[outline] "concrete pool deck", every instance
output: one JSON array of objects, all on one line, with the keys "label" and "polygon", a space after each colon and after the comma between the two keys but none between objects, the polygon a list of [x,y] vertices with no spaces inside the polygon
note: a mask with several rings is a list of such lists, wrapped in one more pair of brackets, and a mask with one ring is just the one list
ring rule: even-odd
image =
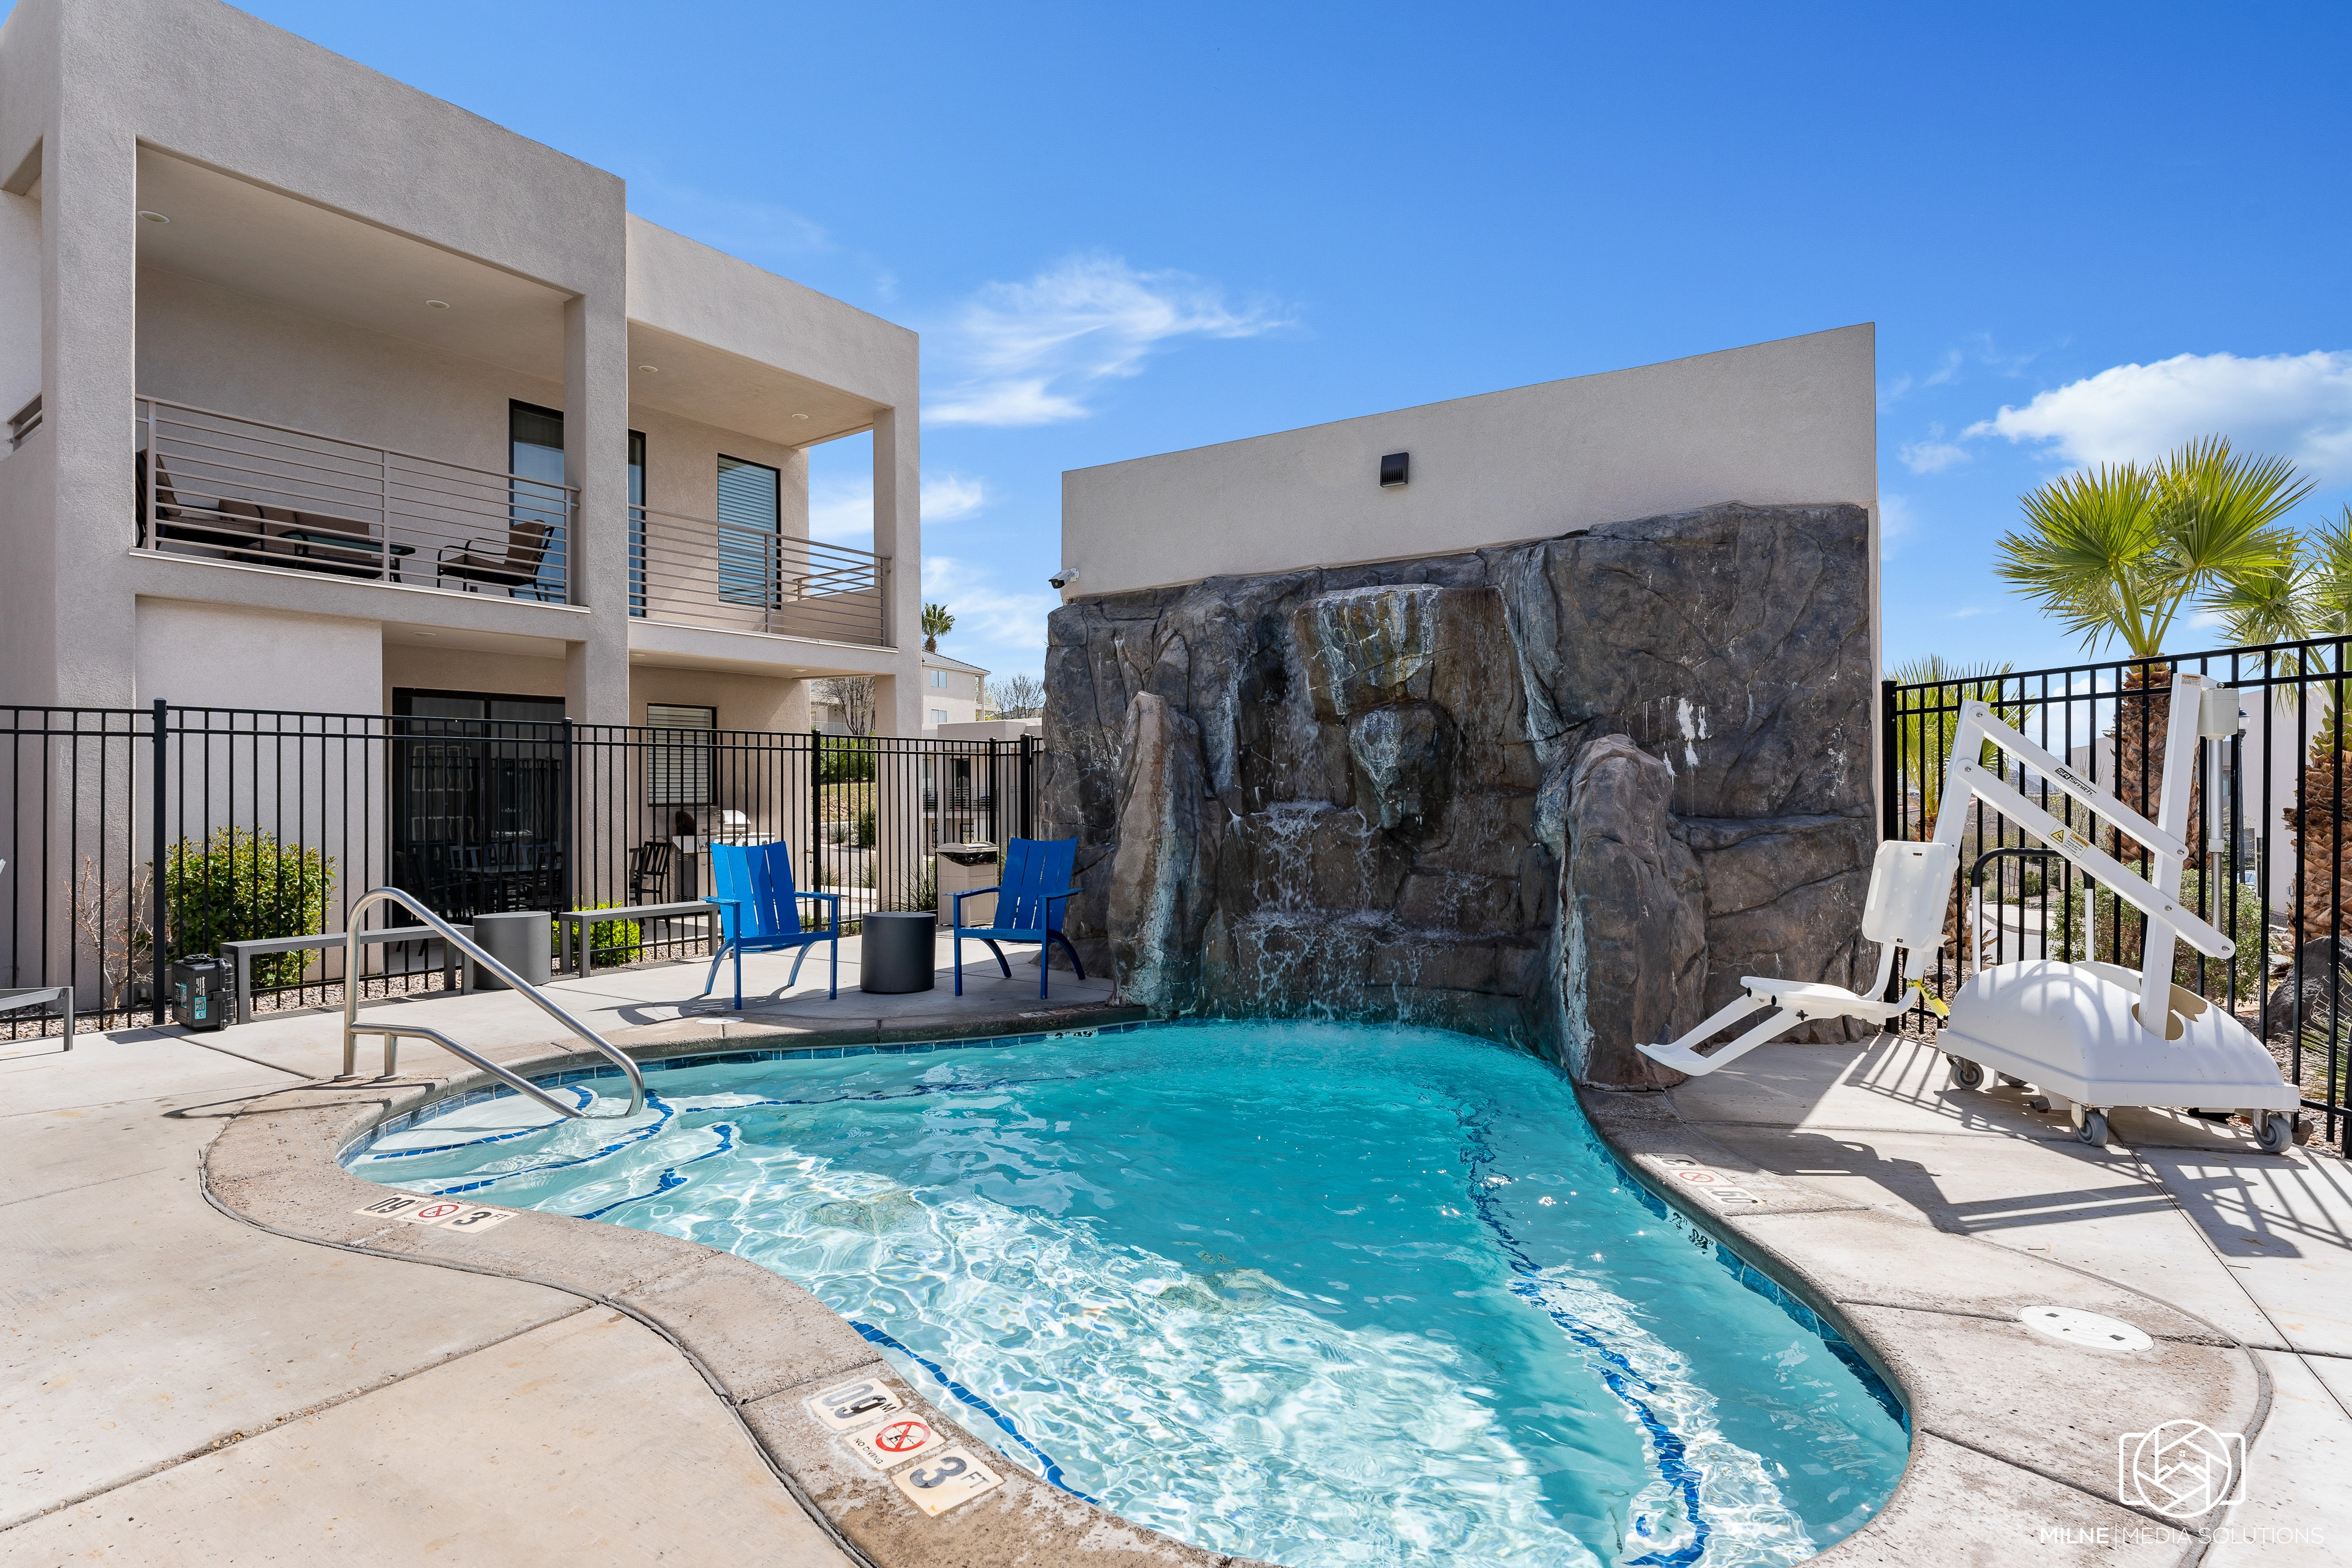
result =
[{"label": "concrete pool deck", "polygon": [[[852,1562],[779,1479],[760,1447],[675,1342],[635,1318],[548,1284],[406,1263],[268,1234],[207,1203],[200,1170],[209,1146],[239,1113],[340,1068],[340,1012],[279,1013],[206,1036],[154,1029],[81,1035],[69,1053],[56,1040],[0,1042],[0,1562],[179,1563],[310,1560],[324,1549],[352,1563],[740,1561],[829,1567]],[[692,1002],[707,964],[654,965],[554,984],[563,1005],[635,1052],[656,1051],[664,1035],[745,1045],[816,1037],[841,1043],[1070,1026],[1069,1019],[1137,1016],[1106,1007],[1109,987],[1056,972],[1041,1005],[1034,966],[1016,958],[1008,982],[982,949],[957,999],[942,967],[935,991],[887,997],[859,992],[855,940],[843,943],[842,995],[828,1000],[818,958],[780,1001],[752,996],[784,980],[790,956],[747,958],[744,1016]],[[366,1003],[362,1014],[429,1022],[501,1061],[546,1057],[551,1020],[512,992]],[[406,1085],[471,1070],[435,1049],[404,1041]],[[375,1072],[381,1047],[362,1041],[361,1072]]]},{"label": "concrete pool deck", "polygon": [[[1595,1117],[1624,1153],[1660,1140],[1657,1122],[1671,1115],[1675,1147],[1713,1145],[1727,1174],[1761,1173],[1774,1201],[1718,1215],[1749,1257],[1781,1262],[1891,1357],[1925,1447],[1962,1447],[1980,1479],[1966,1508],[1944,1524],[1945,1545],[1908,1561],[2003,1563],[2081,1552],[2120,1561],[2221,1564],[2341,1563],[2352,1532],[2352,1169],[2333,1154],[2305,1148],[2284,1157],[2260,1155],[2248,1135],[2186,1116],[2127,1109],[2113,1113],[2114,1145],[2095,1150],[2074,1141],[2064,1116],[2032,1113],[2021,1090],[1954,1091],[1939,1052],[1885,1035],[1863,1046],[1774,1045],[1661,1096],[1596,1096]],[[2222,1513],[2180,1522],[2117,1504],[2117,1437],[2184,1417],[2249,1436],[2246,1500]],[[2017,1309],[2039,1302],[2085,1308],[2134,1322],[2158,1341],[2144,1357],[2054,1345],[2013,1321]],[[2260,1370],[2257,1410],[2242,1410],[2243,1391],[2211,1383],[2235,1357]],[[2043,1544],[2045,1529],[2105,1527],[2112,1546]],[[1882,1562],[1865,1531],[1823,1561]],[[2202,1361],[2146,1377],[2200,1340]],[[1916,1504],[1909,1475],[1881,1523]],[[2191,1540],[2162,1541],[2168,1524]],[[1675,1174],[1648,1159],[1665,1186]]]},{"label": "concrete pool deck", "polygon": [[[352,1562],[736,1561],[843,1564],[842,1525],[877,1563],[1222,1561],[1108,1521],[1016,1472],[982,1524],[983,1501],[926,1521],[816,1436],[796,1401],[813,1378],[879,1364],[838,1319],[802,1315],[796,1287],[734,1259],[648,1234],[530,1213],[483,1238],[386,1227],[350,1213],[368,1188],[331,1161],[348,1130],[478,1076],[411,1042],[401,1082],[299,1088],[339,1065],[338,1015],[282,1015],[205,1038],[153,1030],[0,1049],[0,1169],[9,1176],[4,1419],[13,1463],[0,1478],[0,1560],[159,1562],[300,1559],[327,1545]],[[1847,1324],[1903,1386],[1919,1432],[1912,1469],[1878,1522],[1832,1552],[1837,1563],[2331,1562],[2352,1533],[2340,1479],[2351,1452],[2352,1181],[2331,1155],[2273,1159],[2200,1124],[2118,1114],[2116,1149],[2094,1152],[2004,1097],[1948,1091],[1929,1052],[1885,1039],[1864,1047],[1774,1047],[1668,1096],[1595,1097],[1596,1124],[1662,1187],[1691,1159],[1747,1180],[1768,1210],[1707,1218]],[[701,967],[659,966],[561,984],[565,1002],[642,1053],[1084,1027],[1108,989],[1056,975],[1053,1010],[1038,1013],[1034,973],[903,998],[856,994],[847,944],[840,999],[805,982],[770,1018],[698,1018],[675,999],[700,985]],[[2253,1423],[2251,1499],[2230,1520],[2250,1541],[2159,1540],[2158,1521],[2116,1503],[2115,1435],[2177,1416]],[[502,1061],[556,1061],[548,1021],[516,996],[369,1004],[425,1017]],[[2006,1317],[2029,1300],[2089,1306],[2133,1320],[2158,1339],[2145,1358],[2110,1356],[2042,1341]],[[781,981],[785,960],[748,961],[746,980]],[[813,1518],[779,1475],[791,1472],[832,1528]]]}]

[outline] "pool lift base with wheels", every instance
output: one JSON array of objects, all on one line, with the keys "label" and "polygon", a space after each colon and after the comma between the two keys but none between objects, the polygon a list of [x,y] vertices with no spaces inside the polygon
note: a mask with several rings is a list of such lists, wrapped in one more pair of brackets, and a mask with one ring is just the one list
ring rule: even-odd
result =
[{"label": "pool lift base with wheels", "polygon": [[[2028,959],[1979,969],[1956,993],[1938,1047],[1949,1058],[1955,1087],[1987,1088],[1989,1074],[2036,1089],[2048,1105],[2066,1104],[2079,1140],[2098,1146],[2108,1140],[2107,1112],[2125,1106],[2242,1111],[2265,1153],[2283,1154],[2297,1140],[2300,1097],[2262,1043],[2226,1010],[2169,981],[2178,942],[2221,961],[2234,956],[2235,943],[2179,903],[2198,740],[2237,735],[2242,724],[2235,693],[2201,675],[2174,674],[2158,822],[2152,822],[2004,723],[1980,700],[1962,704],[1933,839],[1882,842],[1874,868],[1862,929],[1883,951],[1867,997],[1831,986],[1743,977],[1743,997],[1672,1044],[1640,1047],[1646,1055],[1687,1074],[1702,1075],[1808,1019],[1853,1017],[1883,1026],[1904,1009],[1931,953],[1940,946],[1970,800],[1981,800],[2147,917],[2142,971],[2107,963]],[[2149,851],[2155,881],[2138,876],[1980,761],[1987,742]],[[1695,1048],[1743,1015],[1767,1007],[1782,1012],[1704,1057]]]}]

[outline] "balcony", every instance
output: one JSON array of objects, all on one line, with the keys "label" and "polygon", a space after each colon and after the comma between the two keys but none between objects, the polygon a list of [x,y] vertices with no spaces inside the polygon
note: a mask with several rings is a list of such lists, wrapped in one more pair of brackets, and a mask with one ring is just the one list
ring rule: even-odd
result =
[{"label": "balcony", "polygon": [[630,574],[631,614],[652,622],[872,646],[886,645],[883,609],[889,560],[872,552],[728,522],[646,507],[633,507]]},{"label": "balcony", "polygon": [[268,569],[560,603],[569,600],[566,547],[577,507],[576,491],[558,483],[479,468],[143,396],[136,403],[139,483],[135,549]]}]

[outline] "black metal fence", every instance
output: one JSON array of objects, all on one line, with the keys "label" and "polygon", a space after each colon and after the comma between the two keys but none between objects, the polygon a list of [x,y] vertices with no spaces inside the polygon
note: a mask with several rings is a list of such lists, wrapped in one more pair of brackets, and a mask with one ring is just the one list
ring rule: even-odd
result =
[{"label": "black metal fence", "polygon": [[[341,933],[349,906],[372,887],[395,885],[448,920],[522,909],[564,910],[688,902],[708,893],[710,844],[787,842],[801,886],[841,894],[845,924],[870,911],[930,907],[936,901],[937,845],[1031,834],[1038,757],[1034,741],[972,741],[180,707],[143,709],[0,707],[0,926],[11,988],[71,984],[85,1029],[111,1029],[156,1023],[170,962],[236,940]],[[253,989],[263,1010],[340,1000],[343,952],[337,946],[256,957]],[[591,925],[588,940],[598,967],[709,952],[708,921],[618,918]],[[436,988],[444,982],[438,942],[369,946],[358,980],[363,995]],[[0,1013],[7,1039],[59,1029],[55,1009]]]},{"label": "black metal fence", "polygon": [[[2268,1046],[2330,1143],[2344,1145],[2347,1128],[2347,1065],[2352,1059],[2352,753],[2339,729],[2352,639],[2327,639],[1883,687],[1883,831],[1889,838],[1924,839],[1933,832],[1962,703],[1979,699],[2028,737],[2154,821],[2158,810],[2172,671],[2205,674],[2241,692],[2245,729],[2231,739],[2199,741],[2181,899],[2238,945],[2233,959],[2212,959],[2182,946],[2175,957],[2175,982],[2227,1009]],[[1969,807],[1951,932],[1928,983],[1948,997],[1977,966],[2026,958],[2094,959],[2138,967],[2145,918],[1979,801]],[[2034,803],[2073,827],[2089,829],[2084,811],[2063,793],[1989,747],[1979,765],[2000,768]],[[2104,828],[2098,844],[2144,875],[2151,863],[2141,845]],[[1931,1035],[1932,1020],[1917,1007],[1905,1019],[1908,1030]],[[1981,918],[1971,919],[1970,889],[1981,888]]]}]

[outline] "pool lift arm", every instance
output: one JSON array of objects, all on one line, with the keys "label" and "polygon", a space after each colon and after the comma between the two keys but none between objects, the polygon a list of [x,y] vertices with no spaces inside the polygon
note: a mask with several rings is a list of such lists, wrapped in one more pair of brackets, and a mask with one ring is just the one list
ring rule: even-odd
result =
[{"label": "pool lift arm", "polygon": [[[1963,703],[1932,841],[1951,846],[1956,869],[1970,800],[1981,800],[2149,918],[2140,982],[2140,1025],[2160,1038],[2167,1038],[2175,943],[2181,940],[2211,957],[2227,960],[2235,955],[2235,942],[2179,904],[2179,890],[2189,847],[2185,836],[2196,747],[2200,737],[2234,736],[2241,726],[2236,693],[2205,677],[2181,673],[2174,679],[2158,810],[2161,822],[2153,822],[2002,721],[1986,702],[1972,699]],[[2149,849],[2157,879],[2152,883],[2099,849],[2089,836],[2060,821],[1979,760],[1986,741],[2040,775],[2074,801]],[[2178,722],[2185,709],[2200,717],[2196,725]]]}]

